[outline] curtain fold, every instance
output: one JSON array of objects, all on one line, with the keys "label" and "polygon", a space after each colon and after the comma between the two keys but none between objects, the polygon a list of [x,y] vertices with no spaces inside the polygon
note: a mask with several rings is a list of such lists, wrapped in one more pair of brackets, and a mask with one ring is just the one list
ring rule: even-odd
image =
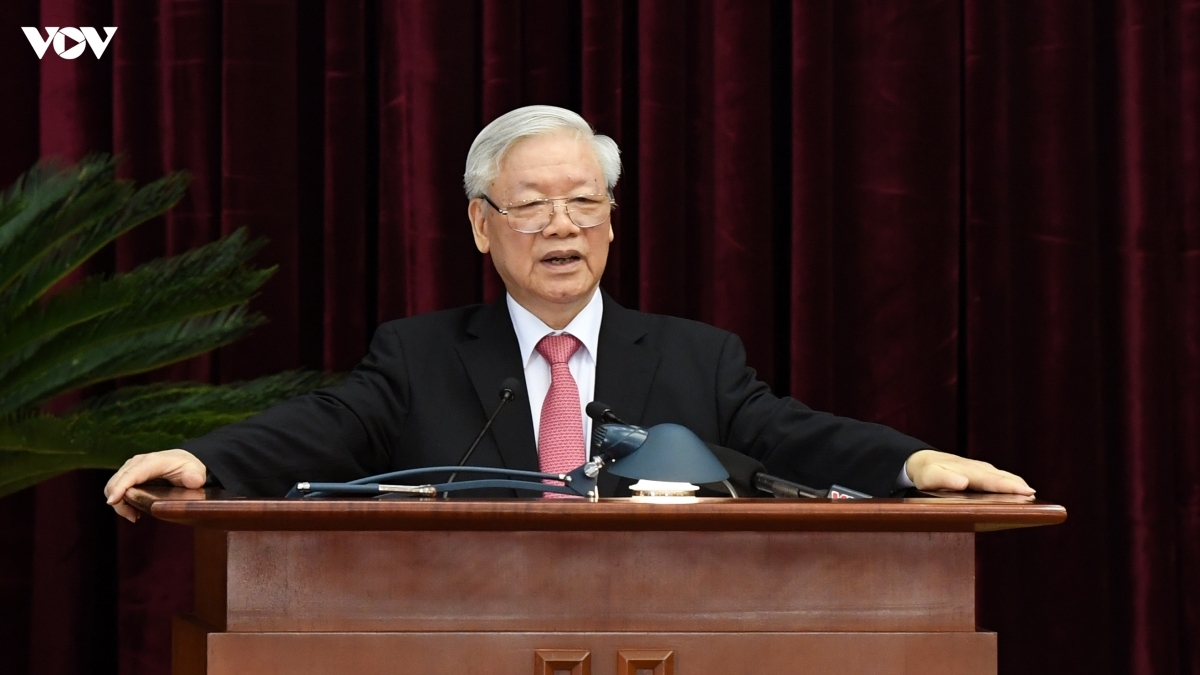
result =
[{"label": "curtain fold", "polygon": [[[1112,353],[1120,361],[1106,390],[1118,392],[1113,405],[1121,412],[1113,421],[1121,458],[1129,548],[1121,563],[1127,570],[1131,590],[1129,623],[1131,663],[1140,672],[1165,672],[1197,662],[1197,651],[1181,660],[1177,655],[1196,648],[1195,631],[1179,625],[1160,625],[1155,618],[1165,613],[1185,616],[1188,610],[1182,577],[1200,565],[1193,546],[1177,544],[1195,538],[1196,530],[1187,531],[1186,493],[1195,494],[1195,475],[1180,482],[1180,470],[1195,466],[1197,436],[1185,437],[1181,417],[1195,417],[1197,408],[1177,407],[1187,352],[1176,349],[1189,315],[1196,316],[1197,310],[1180,305],[1185,260],[1196,258],[1194,246],[1183,261],[1178,254],[1186,239],[1186,195],[1197,190],[1196,172],[1187,173],[1181,142],[1183,125],[1194,125],[1196,111],[1180,107],[1180,96],[1188,81],[1195,82],[1195,73],[1179,67],[1183,41],[1196,39],[1196,25],[1182,22],[1184,12],[1196,13],[1196,3],[1139,3],[1118,1],[1112,11],[1110,37],[1118,77],[1111,81],[1111,130],[1117,141],[1105,170],[1115,189],[1110,194],[1113,208],[1102,234],[1103,259],[1101,269],[1116,299],[1107,318]],[[1190,461],[1181,448],[1191,449]]]},{"label": "curtain fold", "polygon": [[[1015,597],[1036,599],[1042,617],[1070,617],[1069,621],[1053,620],[1054,630],[1026,631],[1006,636],[1001,667],[1016,668],[1036,662],[1051,670],[1125,672],[1119,592],[1113,586],[1120,576],[1119,551],[1126,546],[1112,526],[1118,522],[1115,445],[1107,434],[1104,377],[1109,368],[1103,346],[1100,266],[1101,192],[1099,169],[1102,137],[1100,129],[1099,19],[1089,3],[1040,3],[1033,12],[1002,3],[966,3],[967,308],[967,446],[971,454],[1005,467],[1019,467],[1033,487],[1069,506],[1069,522],[1061,527],[980,538],[980,624],[991,627],[1017,624],[1030,614]],[[1064,650],[1062,644],[1083,644],[1095,641],[1088,650]]]},{"label": "curtain fold", "polygon": [[638,62],[637,119],[638,143],[635,148],[623,147],[623,162],[637,167],[637,186],[621,187],[623,197],[628,191],[638,195],[636,215],[627,208],[622,210],[623,223],[638,222],[638,254],[639,304],[646,311],[689,316],[688,301],[696,295],[687,291],[694,284],[689,274],[689,246],[698,236],[699,208],[696,203],[702,195],[693,195],[686,170],[697,150],[688,138],[689,120],[698,117],[699,110],[689,110],[688,97],[689,71],[696,67],[695,59],[689,58],[687,34],[689,25],[695,19],[686,9],[686,0],[665,0],[653,6],[655,10],[638,13],[636,54]]},{"label": "curtain fold", "polygon": [[377,198],[377,188],[367,185],[375,176],[375,167],[369,164],[369,157],[376,157],[367,144],[378,145],[378,138],[369,132],[368,108],[375,105],[369,87],[367,28],[374,23],[363,0],[327,3],[325,7],[324,110],[323,149],[324,153],[322,218],[323,282],[322,367],[335,371],[349,371],[361,357],[364,345],[375,328],[375,304],[367,288],[374,286],[371,243],[373,226],[370,214],[378,213],[367,205],[373,196]]},{"label": "curtain fold", "polygon": [[[196,247],[240,226],[271,240],[258,262],[280,268],[253,305],[271,321],[234,346],[142,378],[230,381],[296,367],[348,370],[358,361],[379,321],[500,297],[504,289],[488,258],[474,251],[461,184],[463,160],[477,130],[511,108],[539,102],[573,108],[621,145],[624,166],[604,287],[626,306],[706,321],[739,333],[761,378],[817,408],[891,425],[941,448],[992,462],[1027,477],[1043,498],[1067,505],[1071,518],[1062,526],[982,535],[978,544],[979,624],[1000,634],[1001,673],[1073,672],[1200,675],[1200,323],[1200,3],[1196,0],[1037,0],[1021,4],[977,0],[567,0],[253,0],[13,0],[0,4],[0,87],[6,95],[0,181],[6,185],[37,158],[113,151],[126,156],[120,174],[144,183],[168,171],[187,170],[193,182],[181,205],[98,255],[91,272],[109,272]],[[100,498],[104,471],[66,475],[1,501],[0,645],[13,672],[158,674],[170,672],[170,617],[191,607],[191,533],[153,520],[119,524]],[[119,26],[104,58],[36,58],[19,30],[27,26]]]},{"label": "curtain fold", "polygon": [[1179,435],[1175,447],[1180,461],[1175,468],[1175,484],[1169,492],[1179,518],[1175,537],[1180,546],[1176,553],[1180,582],[1177,594],[1179,609],[1172,615],[1178,617],[1181,640],[1179,672],[1193,675],[1200,672],[1200,645],[1194,637],[1200,624],[1200,451],[1200,380],[1200,218],[1200,137],[1200,72],[1200,1],[1182,0],[1168,4],[1166,25],[1176,41],[1174,48],[1167,52],[1166,69],[1173,94],[1167,99],[1175,115],[1177,134],[1172,143],[1171,154],[1178,163],[1174,178],[1180,231],[1177,238],[1179,287],[1174,294],[1174,310],[1179,318],[1179,332],[1170,348],[1179,358],[1174,367],[1178,377],[1177,403]]},{"label": "curtain fold", "polygon": [[[114,520],[96,509],[93,502],[107,479],[101,472],[88,471],[59,476],[35,488],[33,497],[30,575],[24,581],[30,595],[29,612],[20,618],[28,625],[30,644],[40,646],[27,652],[30,672],[84,672],[94,665],[111,670],[116,664],[117,629],[111,617],[117,602],[115,561],[116,529]],[[39,155],[72,162],[92,151],[110,148],[113,142],[113,71],[106,62],[85,58],[70,60],[53,57],[40,62],[40,81],[35,105],[39,115],[37,129],[12,129],[13,134],[37,134]],[[78,3],[67,0],[52,0],[40,3],[36,26],[109,26],[114,12],[104,3]],[[86,271],[94,273],[111,270],[114,251],[106,249],[89,262]],[[74,394],[52,404],[58,410],[80,399]],[[15,39],[21,35],[14,26],[8,33]],[[29,51],[21,60],[30,59]]]},{"label": "curtain fold", "polygon": [[774,384],[774,297],[772,188],[771,61],[771,13],[768,3],[742,3],[735,0],[714,1],[708,30],[701,47],[712,54],[710,79],[702,84],[711,98],[712,123],[701,131],[711,148],[711,184],[699,186],[711,194],[711,211],[706,215],[708,235],[702,238],[708,248],[702,254],[705,282],[700,288],[705,306],[700,316],[706,321],[741,335],[749,358],[765,381]]},{"label": "curtain fold", "polygon": [[[578,111],[593,125],[604,130],[623,149],[636,146],[632,134],[625,133],[624,117],[630,104],[636,104],[637,98],[629,81],[630,76],[636,77],[636,68],[626,66],[634,62],[625,54],[631,26],[636,24],[636,8],[627,16],[625,3],[602,0],[582,0],[581,5],[580,67],[581,98]],[[636,264],[636,230],[631,229],[637,221],[633,218],[626,227],[623,215],[624,210],[636,207],[636,191],[620,188],[625,183],[636,184],[636,175],[631,175],[631,160],[626,156],[623,161],[625,171],[616,196],[618,207],[612,217],[615,236],[620,239],[620,244],[612,246],[602,280],[604,286],[619,302],[637,304],[636,286],[631,281],[636,279],[637,269],[625,269]],[[626,195],[635,201],[626,201]]]},{"label": "curtain fold", "polygon": [[300,361],[300,277],[302,273],[298,247],[300,140],[304,141],[304,150],[311,150],[316,140],[298,138],[297,53],[306,46],[297,44],[297,4],[289,0],[257,0],[253,2],[225,1],[222,7],[221,104],[221,233],[226,234],[245,226],[272,242],[255,259],[262,264],[278,266],[273,283],[266,285],[256,303],[256,309],[269,309],[270,321],[245,339],[221,350],[218,366],[221,379],[228,381],[261,375],[296,366]]},{"label": "curtain fold", "polygon": [[[792,215],[793,334],[805,335],[810,313],[816,336],[792,338],[796,347],[818,339],[816,358],[799,351],[792,358],[797,390],[824,393],[822,405],[833,412],[892,425],[947,451],[956,448],[960,167],[960,7],[954,2],[894,2],[883,8],[868,4],[834,2],[817,10],[807,3],[796,3],[795,49],[803,50],[792,65],[799,78],[792,86],[797,108],[793,120],[813,121],[813,128],[797,128],[792,170],[793,197],[798,213]],[[809,11],[820,12],[806,26]],[[811,168],[814,184],[805,185]],[[803,87],[815,86],[811,98]]]},{"label": "curtain fold", "polygon": [[[30,660],[32,595],[29,588],[33,570],[33,547],[35,508],[35,490],[26,490],[0,501],[0,541],[4,542],[11,554],[0,556],[0,609],[14,620],[3,620],[4,630],[0,630],[0,651],[9,655],[9,663],[16,673],[29,672]],[[0,127],[15,131],[6,136],[4,150],[0,152],[0,179],[6,184],[35,162],[39,156],[40,124],[40,69],[38,60],[27,58],[28,43],[19,39],[0,40],[0,62],[7,66],[0,69],[0,91],[9,92],[8,104],[0,106]],[[40,19],[39,5],[34,2],[0,3],[0,24],[6,28],[37,25]]]},{"label": "curtain fold", "polygon": [[446,40],[475,18],[452,3],[384,3],[381,16],[380,163],[380,208],[378,269],[380,321],[473,302],[478,298],[479,270],[469,227],[454,227],[464,222],[466,209],[461,185],[462,164],[477,126],[474,78],[477,57],[472,39]]}]

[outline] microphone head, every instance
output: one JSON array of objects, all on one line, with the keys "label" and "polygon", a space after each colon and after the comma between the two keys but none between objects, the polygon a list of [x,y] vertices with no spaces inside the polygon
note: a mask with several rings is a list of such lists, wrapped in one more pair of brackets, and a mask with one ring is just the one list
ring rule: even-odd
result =
[{"label": "microphone head", "polygon": [[511,400],[521,389],[521,381],[514,377],[507,377],[502,381],[499,396],[505,400]]},{"label": "microphone head", "polygon": [[599,423],[604,423],[604,417],[605,413],[611,412],[610,408],[605,404],[598,401],[593,401],[586,405],[586,414],[592,419]]},{"label": "microphone head", "polygon": [[611,423],[622,425],[629,425],[614,414],[609,406],[602,402],[598,401],[593,401],[586,406],[585,410],[588,416],[596,422],[600,424]]},{"label": "microphone head", "polygon": [[617,461],[629,455],[641,447],[648,435],[647,430],[635,426],[619,424],[595,424],[592,435],[593,449],[593,455],[605,455],[612,461]]}]

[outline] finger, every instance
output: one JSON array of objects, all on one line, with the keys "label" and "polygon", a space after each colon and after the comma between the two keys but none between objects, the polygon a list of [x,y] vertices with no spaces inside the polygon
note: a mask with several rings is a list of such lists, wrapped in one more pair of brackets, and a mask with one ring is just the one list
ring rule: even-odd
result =
[{"label": "finger", "polygon": [[135,457],[128,460],[122,466],[108,481],[104,489],[104,493],[108,504],[112,505],[120,501],[123,497],[125,491],[129,486],[128,479],[131,467],[140,461],[140,457]]},{"label": "finger", "polygon": [[939,489],[954,490],[965,490],[969,484],[969,479],[965,476],[942,463],[936,462],[928,465],[922,473],[921,479],[917,484],[917,488],[935,490]]},{"label": "finger", "polygon": [[139,515],[138,511],[124,502],[120,502],[113,505],[113,507],[117,514],[125,518],[131,522],[136,522]]},{"label": "finger", "polygon": [[1031,493],[1036,491],[1021,477],[1015,474],[1004,471],[999,472],[1006,478],[1017,485],[1028,489]]},{"label": "finger", "polygon": [[155,478],[163,476],[165,472],[160,458],[151,459],[147,456],[135,456],[126,463],[110,481],[111,490],[105,490],[108,494],[108,504],[113,505],[122,500],[126,492],[129,488]]},{"label": "finger", "polygon": [[195,467],[188,465],[181,473],[179,477],[179,484],[183,487],[191,489],[202,488],[207,481],[207,469],[199,470]]},{"label": "finger", "polygon": [[107,482],[104,488],[104,492],[106,499],[110,497],[118,484],[121,480],[123,475],[127,472],[131,463],[139,459],[138,455],[126,461],[113,475]]},{"label": "finger", "polygon": [[968,462],[956,468],[961,471],[968,480],[970,489],[987,492],[1032,495],[1035,491],[1020,477],[1011,473],[984,466],[980,463]]},{"label": "finger", "polygon": [[1032,495],[1036,492],[1018,477],[1010,477],[997,474],[988,474],[971,481],[971,487],[975,489],[988,492],[1027,495]]},{"label": "finger", "polygon": [[138,474],[134,471],[123,469],[119,476],[115,476],[105,491],[108,505],[114,505],[123,500],[126,491],[131,487],[143,481],[139,479]]}]

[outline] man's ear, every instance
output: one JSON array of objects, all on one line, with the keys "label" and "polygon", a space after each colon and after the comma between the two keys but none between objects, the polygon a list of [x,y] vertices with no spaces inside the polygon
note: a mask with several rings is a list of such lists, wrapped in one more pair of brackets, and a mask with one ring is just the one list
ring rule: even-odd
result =
[{"label": "man's ear", "polygon": [[485,254],[489,252],[490,248],[490,244],[486,230],[485,213],[485,202],[481,199],[477,198],[471,200],[468,205],[468,216],[471,223],[473,237],[477,248],[480,252]]}]

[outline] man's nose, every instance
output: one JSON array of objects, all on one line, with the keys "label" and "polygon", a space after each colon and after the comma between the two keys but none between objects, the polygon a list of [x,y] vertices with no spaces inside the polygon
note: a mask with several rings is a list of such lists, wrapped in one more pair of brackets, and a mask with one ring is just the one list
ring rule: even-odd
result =
[{"label": "man's nose", "polygon": [[568,213],[566,204],[551,202],[551,220],[542,233],[547,236],[568,236],[581,230],[570,218]]}]

